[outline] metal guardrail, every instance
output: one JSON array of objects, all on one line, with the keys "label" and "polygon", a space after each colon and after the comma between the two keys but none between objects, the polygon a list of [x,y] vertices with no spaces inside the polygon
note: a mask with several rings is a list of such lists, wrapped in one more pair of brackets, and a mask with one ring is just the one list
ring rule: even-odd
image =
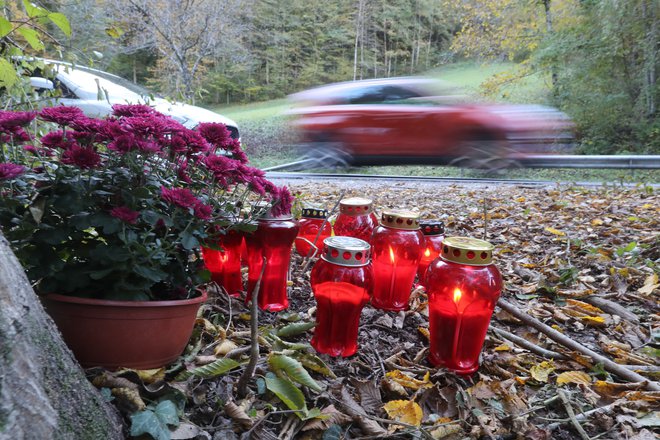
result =
[{"label": "metal guardrail", "polygon": [[[609,169],[660,169],[660,155],[528,155],[524,156],[509,157],[513,162],[528,168],[538,168]],[[322,167],[322,160],[315,158],[313,159],[304,159],[263,169],[265,171],[277,171],[291,169],[310,169]]]},{"label": "metal guardrail", "polygon": [[515,159],[523,166],[531,168],[578,168],[609,169],[660,169],[660,155],[531,155]]}]

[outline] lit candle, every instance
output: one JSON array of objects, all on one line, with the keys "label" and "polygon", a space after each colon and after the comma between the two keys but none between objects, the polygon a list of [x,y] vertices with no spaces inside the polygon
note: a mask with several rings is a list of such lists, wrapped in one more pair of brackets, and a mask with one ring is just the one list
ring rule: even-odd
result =
[{"label": "lit candle", "polygon": [[375,229],[372,237],[374,278],[374,287],[372,297],[372,306],[384,310],[399,311],[408,309],[408,303],[419,262],[422,257],[424,238],[419,229],[419,216],[418,212],[391,210],[383,212],[379,226]]},{"label": "lit candle", "polygon": [[489,243],[481,240],[463,237],[449,237],[444,240],[441,255],[428,268],[426,276],[426,285],[429,298],[429,320],[430,340],[429,359],[432,364],[450,369],[459,374],[471,374],[479,368],[478,361],[491,317],[502,288],[502,281],[500,273],[492,263],[492,254],[493,246]]},{"label": "lit candle", "polygon": [[424,235],[425,241],[425,248],[417,270],[418,282],[423,285],[425,284],[424,277],[428,267],[440,254],[442,247],[442,242],[444,239],[444,224],[442,221],[434,220],[427,220],[425,221],[420,221],[420,229]]},{"label": "lit candle", "polygon": [[241,270],[241,248],[243,241],[243,233],[236,231],[230,231],[218,237],[214,241],[214,246],[221,249],[212,249],[206,246],[202,247],[202,256],[206,267],[211,273],[212,280],[222,287],[232,296],[238,297],[243,289],[243,284]]}]

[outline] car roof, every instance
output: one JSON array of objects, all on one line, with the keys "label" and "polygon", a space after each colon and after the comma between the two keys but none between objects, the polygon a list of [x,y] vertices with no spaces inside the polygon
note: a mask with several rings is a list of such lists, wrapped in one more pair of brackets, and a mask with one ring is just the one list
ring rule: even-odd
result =
[{"label": "car roof", "polygon": [[341,100],[347,96],[353,91],[368,88],[374,86],[397,86],[406,88],[417,91],[424,95],[428,95],[432,91],[439,88],[453,88],[450,84],[444,82],[436,79],[421,77],[395,77],[388,78],[361,80],[341,82],[317,87],[307,90],[289,95],[290,100],[297,103],[320,102]]}]

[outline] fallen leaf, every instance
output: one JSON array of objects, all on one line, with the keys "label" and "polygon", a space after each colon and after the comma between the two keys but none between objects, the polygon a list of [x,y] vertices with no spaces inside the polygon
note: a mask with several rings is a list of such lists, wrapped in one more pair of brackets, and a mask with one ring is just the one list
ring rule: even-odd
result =
[{"label": "fallen leaf", "polygon": [[591,377],[587,373],[580,371],[568,371],[562,373],[558,376],[556,381],[557,385],[568,384],[582,384],[587,385],[591,384]]},{"label": "fallen leaf", "polygon": [[320,430],[324,431],[330,428],[330,426],[334,424],[339,425],[343,425],[352,421],[352,418],[336,409],[333,404],[321,410],[321,417],[310,420],[303,426],[302,431],[316,430]]},{"label": "fallen leaf", "polygon": [[554,363],[551,361],[544,361],[539,364],[532,366],[530,369],[530,373],[532,377],[539,382],[548,383],[549,374],[555,370]]},{"label": "fallen leaf", "polygon": [[428,340],[426,341],[430,341],[430,333],[428,328],[422,327],[418,327],[418,331]]},{"label": "fallen leaf", "polygon": [[639,293],[646,295],[652,294],[654,290],[658,289],[660,286],[658,274],[654,273],[648,276],[645,280],[644,285],[640,288],[638,290]]},{"label": "fallen leaf", "polygon": [[391,419],[416,426],[420,426],[423,415],[421,407],[415,401],[399,400],[395,400],[386,403],[383,408]]},{"label": "fallen leaf", "polygon": [[600,327],[600,326],[604,326],[606,325],[605,318],[604,318],[600,316],[584,316],[580,318],[582,322],[588,325]]},{"label": "fallen leaf", "polygon": [[494,351],[498,352],[501,351],[510,351],[511,349],[511,348],[508,344],[504,343],[494,348]]},{"label": "fallen leaf", "polygon": [[230,352],[231,351],[237,348],[237,344],[234,342],[230,340],[224,340],[224,341],[215,347],[214,352],[216,356],[223,356]]},{"label": "fallen leaf", "polygon": [[[463,432],[459,422],[451,423],[441,426],[430,431],[431,437],[436,440],[442,439]],[[447,421],[442,423],[448,423]]]},{"label": "fallen leaf", "polygon": [[566,234],[564,232],[551,227],[545,227],[544,230],[558,236],[565,236]]},{"label": "fallen leaf", "polygon": [[399,383],[401,386],[415,390],[422,388],[430,388],[434,385],[430,381],[430,372],[427,371],[424,377],[421,381],[414,378],[398,370],[394,370],[386,373],[386,377],[395,382]]},{"label": "fallen leaf", "polygon": [[604,314],[603,310],[597,307],[585,302],[573,299],[567,299],[566,303],[570,307],[578,310],[588,315],[592,316],[596,316]]}]

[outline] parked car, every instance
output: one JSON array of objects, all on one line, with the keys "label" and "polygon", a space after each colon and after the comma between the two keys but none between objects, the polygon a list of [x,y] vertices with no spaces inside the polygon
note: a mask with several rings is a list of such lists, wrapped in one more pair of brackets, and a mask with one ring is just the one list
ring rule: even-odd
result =
[{"label": "parked car", "polygon": [[116,75],[94,69],[59,61],[43,60],[44,67],[35,69],[31,72],[30,83],[42,100],[40,104],[76,106],[91,118],[109,115],[113,104],[141,103],[150,105],[158,111],[175,119],[188,128],[194,128],[201,122],[218,122],[226,125],[233,138],[240,139],[238,126],[233,120],[212,111],[197,106],[167,100],[156,96],[146,89]]},{"label": "parked car", "polygon": [[494,169],[515,165],[520,155],[568,152],[572,147],[572,122],[565,114],[553,108],[537,105],[511,105],[468,102],[467,98],[450,85],[434,79],[407,77],[337,83],[312,89],[291,95],[293,126],[298,135],[303,155],[325,164],[350,164],[363,165],[386,164],[448,164]]}]

